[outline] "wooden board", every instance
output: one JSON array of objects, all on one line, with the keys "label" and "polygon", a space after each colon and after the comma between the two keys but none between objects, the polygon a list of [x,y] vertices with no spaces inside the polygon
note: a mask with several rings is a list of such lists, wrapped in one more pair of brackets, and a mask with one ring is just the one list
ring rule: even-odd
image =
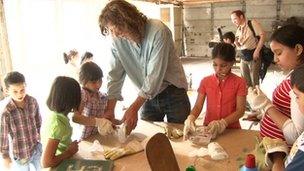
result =
[{"label": "wooden board", "polygon": [[170,142],[164,133],[158,133],[151,137],[151,138],[147,143],[146,148],[145,150],[148,161],[152,171],[161,171],[159,170],[166,171],[178,171],[180,170]]}]

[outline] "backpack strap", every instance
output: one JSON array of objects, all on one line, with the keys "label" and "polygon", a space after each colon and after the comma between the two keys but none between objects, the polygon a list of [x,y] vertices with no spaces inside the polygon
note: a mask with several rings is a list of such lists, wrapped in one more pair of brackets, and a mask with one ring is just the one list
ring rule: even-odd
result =
[{"label": "backpack strap", "polygon": [[248,25],[254,36],[255,37],[257,37],[253,27],[252,24],[251,20],[248,20]]},{"label": "backpack strap", "polygon": [[248,25],[253,34],[255,38],[259,41],[260,37],[261,36],[257,35],[256,34],[253,27],[252,22],[251,20],[248,20]]}]

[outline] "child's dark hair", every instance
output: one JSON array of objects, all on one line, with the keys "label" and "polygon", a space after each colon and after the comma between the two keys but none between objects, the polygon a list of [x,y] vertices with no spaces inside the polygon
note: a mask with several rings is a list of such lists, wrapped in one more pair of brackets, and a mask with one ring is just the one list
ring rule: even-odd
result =
[{"label": "child's dark hair", "polygon": [[218,44],[213,48],[212,53],[212,59],[219,58],[227,62],[234,62],[236,60],[235,57],[236,54],[235,49],[231,44],[227,43],[220,43]]},{"label": "child's dark hair", "polygon": [[93,54],[90,52],[85,52],[83,56],[82,55],[80,64],[83,64],[84,61],[88,59],[93,58]]},{"label": "child's dark hair", "polygon": [[291,86],[294,87],[295,87],[300,91],[304,93],[304,73],[303,75],[304,71],[304,64],[301,65],[295,68],[291,75]]},{"label": "child's dark hair", "polygon": [[227,32],[221,37],[224,39],[230,39],[232,43],[235,41],[235,34],[234,33],[230,31],[231,32]]},{"label": "child's dark hair", "polygon": [[66,64],[70,61],[72,57],[77,55],[78,54],[77,50],[73,49],[74,50],[70,50],[69,53],[63,53],[63,56],[65,64]]},{"label": "child's dark hair", "polygon": [[[304,28],[300,26],[296,25],[286,25],[276,30],[271,36],[270,41],[275,41],[286,46],[290,48],[295,48],[296,45],[299,44],[304,48]],[[300,63],[304,63],[304,51],[302,51],[301,56],[300,54],[298,61],[299,59]]]},{"label": "child's dark hair", "polygon": [[97,81],[102,79],[103,75],[103,73],[101,69],[96,63],[92,62],[86,62],[81,66],[79,74],[79,82],[83,85],[84,85],[89,81]]},{"label": "child's dark hair", "polygon": [[24,75],[16,71],[11,72],[7,73],[4,79],[4,82],[7,89],[10,85],[14,84],[25,83],[25,79]]},{"label": "child's dark hair", "polygon": [[58,76],[54,81],[51,88],[50,93],[47,100],[47,105],[49,109],[58,113],[61,113],[66,115],[74,109],[78,109],[81,101],[81,91],[79,83],[74,79],[69,77],[62,76]]}]

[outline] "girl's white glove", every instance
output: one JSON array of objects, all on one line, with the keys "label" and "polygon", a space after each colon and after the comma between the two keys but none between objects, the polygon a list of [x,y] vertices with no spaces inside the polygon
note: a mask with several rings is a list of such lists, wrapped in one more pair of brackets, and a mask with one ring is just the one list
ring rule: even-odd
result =
[{"label": "girl's white glove", "polygon": [[99,134],[103,136],[108,135],[114,133],[114,129],[111,121],[107,119],[103,118],[96,118],[95,121],[95,125],[98,129]]},{"label": "girl's white glove", "polygon": [[188,139],[189,132],[190,133],[194,133],[196,128],[195,123],[195,116],[193,115],[189,115],[185,121],[184,124],[183,134],[183,138],[184,140]]},{"label": "girl's white glove", "polygon": [[272,103],[267,97],[260,89],[259,86],[255,86],[257,87],[254,89],[251,87],[248,88],[248,91],[247,100],[250,106],[253,110],[260,110],[262,115],[264,116],[264,115],[267,111],[269,108],[274,107]]},{"label": "girl's white glove", "polygon": [[224,131],[228,125],[226,121],[223,119],[219,120],[215,120],[209,123],[207,127],[207,131],[212,134],[212,137],[211,138],[213,139],[217,137],[217,135],[218,135],[224,132]]}]

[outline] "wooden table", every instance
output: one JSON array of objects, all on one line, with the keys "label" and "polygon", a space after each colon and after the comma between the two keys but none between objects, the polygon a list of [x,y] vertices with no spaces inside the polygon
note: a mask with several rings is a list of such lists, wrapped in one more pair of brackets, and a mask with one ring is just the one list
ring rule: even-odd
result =
[{"label": "wooden table", "polygon": [[[188,141],[183,141],[182,138],[175,140],[171,140],[171,144],[173,148],[175,154],[181,171],[185,170],[189,165],[195,165],[197,170],[206,170],[210,171],[214,170],[219,171],[219,170],[234,171],[238,170],[239,165],[238,158],[243,157],[247,154],[246,153],[254,149],[255,137],[259,135],[258,131],[235,129],[227,130],[214,141],[218,142],[225,150],[228,153],[229,157],[228,159],[220,161],[216,161],[212,160],[209,156],[201,157],[202,158],[194,157],[189,157],[189,153],[194,150],[201,148],[198,146],[194,146]],[[102,137],[98,135],[89,138],[85,141],[80,142],[79,147],[79,151],[74,158],[95,159],[104,159],[104,157],[101,153],[93,155],[90,151],[91,146],[93,141],[96,139],[102,144],[105,149],[119,146],[120,144],[118,141],[117,137],[113,136]],[[136,154],[128,156],[115,160],[114,165],[114,171],[150,170],[150,168],[144,151]],[[129,138],[135,138],[141,141],[147,138],[152,136],[158,132],[164,132],[162,128],[150,122],[143,121],[139,121],[136,129],[132,133]],[[170,124],[182,129],[183,125],[177,124]]]}]

